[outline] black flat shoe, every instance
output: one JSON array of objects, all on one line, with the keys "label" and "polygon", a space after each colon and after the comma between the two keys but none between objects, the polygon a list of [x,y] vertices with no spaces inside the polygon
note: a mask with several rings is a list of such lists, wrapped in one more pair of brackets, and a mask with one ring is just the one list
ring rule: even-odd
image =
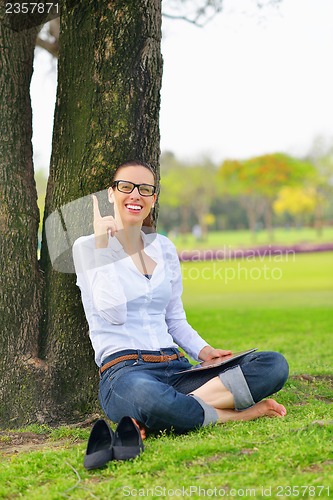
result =
[{"label": "black flat shoe", "polygon": [[139,455],[144,450],[144,446],[142,440],[139,428],[133,421],[129,416],[125,416],[119,422],[113,437],[113,460],[128,460],[134,458]]},{"label": "black flat shoe", "polygon": [[84,467],[89,470],[102,467],[113,458],[112,448],[113,436],[113,432],[104,419],[99,419],[94,425],[91,431],[88,441],[86,453],[84,460]]}]

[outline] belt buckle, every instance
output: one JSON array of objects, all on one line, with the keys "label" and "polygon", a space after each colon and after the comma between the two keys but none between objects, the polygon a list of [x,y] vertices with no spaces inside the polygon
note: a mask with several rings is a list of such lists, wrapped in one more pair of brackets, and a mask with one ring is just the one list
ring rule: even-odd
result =
[{"label": "belt buckle", "polygon": [[162,362],[167,362],[172,361],[173,357],[172,359],[172,355],[163,355],[162,358]]}]

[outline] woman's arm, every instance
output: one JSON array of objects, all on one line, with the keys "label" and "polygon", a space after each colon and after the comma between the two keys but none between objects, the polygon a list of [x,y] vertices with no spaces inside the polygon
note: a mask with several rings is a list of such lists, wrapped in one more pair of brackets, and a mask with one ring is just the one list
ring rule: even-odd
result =
[{"label": "woman's arm", "polygon": [[215,349],[209,345],[187,321],[181,297],[183,289],[180,262],[174,245],[168,240],[167,250],[165,256],[171,275],[172,295],[166,310],[166,320],[168,327],[168,331],[178,345],[188,353],[193,359],[200,360],[209,360],[215,357],[226,355],[232,352],[219,349]]},{"label": "woman's arm", "polygon": [[80,288],[84,304],[91,301],[97,313],[104,319],[113,324],[122,324],[126,321],[127,309],[127,303],[124,291],[117,274],[110,249],[106,248],[96,248],[94,235],[80,238],[74,243],[73,250],[73,256],[75,268],[77,276],[77,284]]}]

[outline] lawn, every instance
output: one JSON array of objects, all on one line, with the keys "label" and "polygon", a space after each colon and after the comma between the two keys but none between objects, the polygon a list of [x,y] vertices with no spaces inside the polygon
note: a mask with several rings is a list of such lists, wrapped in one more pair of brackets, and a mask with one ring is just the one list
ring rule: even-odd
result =
[{"label": "lawn", "polygon": [[292,373],[301,372],[327,374],[332,373],[333,363],[332,345],[333,333],[333,252],[324,252],[316,254],[300,254],[272,257],[261,259],[197,262],[182,263],[184,286],[183,300],[189,322],[206,338],[214,345],[237,350],[242,350],[251,347],[257,347],[261,350],[271,349],[280,351],[288,357]]},{"label": "lawn", "polygon": [[279,228],[274,229],[273,237],[265,230],[257,231],[254,236],[247,230],[209,231],[207,236],[202,240],[198,242],[192,234],[180,235],[169,235],[172,240],[180,251],[184,250],[203,249],[213,249],[246,248],[254,246],[267,245],[277,245],[311,244],[333,243],[333,227],[324,227],[320,235],[315,228],[307,227],[302,228],[295,228],[291,229]]},{"label": "lawn", "polygon": [[33,450],[13,452],[9,436],[0,435],[3,445],[0,472],[0,498],[53,499],[114,499],[130,497],[169,498],[183,497],[286,498],[333,498],[333,375],[332,337],[333,333],[333,253],[328,253],[290,255],[275,262],[271,258],[252,260],[241,260],[187,263],[182,264],[184,280],[184,303],[190,323],[213,345],[238,350],[256,346],[261,350],[277,349],[286,356],[290,365],[290,377],[285,387],[276,398],[287,407],[288,415],[282,419],[261,419],[256,421],[231,423],[206,428],[181,436],[163,434],[146,439],[144,455],[130,462],[111,462],[104,469],[87,472],[82,465],[89,428],[61,428],[31,427],[22,431],[44,439]]}]

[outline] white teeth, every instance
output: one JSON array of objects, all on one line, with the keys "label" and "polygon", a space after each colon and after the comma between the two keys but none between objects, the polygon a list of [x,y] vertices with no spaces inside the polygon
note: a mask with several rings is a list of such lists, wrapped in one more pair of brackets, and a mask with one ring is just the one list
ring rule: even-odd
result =
[{"label": "white teeth", "polygon": [[135,210],[141,210],[142,207],[138,205],[132,205],[128,204],[127,207],[127,208]]}]

